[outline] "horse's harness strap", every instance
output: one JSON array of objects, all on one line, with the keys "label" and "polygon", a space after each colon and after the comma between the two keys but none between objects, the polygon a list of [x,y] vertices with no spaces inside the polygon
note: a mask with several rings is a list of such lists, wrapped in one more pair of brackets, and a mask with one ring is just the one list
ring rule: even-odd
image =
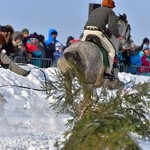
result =
[{"label": "horse's harness strap", "polygon": [[103,31],[97,27],[95,26],[85,26],[85,28],[83,29],[88,30],[98,31],[105,32]]},{"label": "horse's harness strap", "polygon": [[109,37],[110,38],[112,34],[111,34],[109,30],[104,31],[99,28],[95,26],[85,26],[84,29],[85,30],[98,31],[102,32],[104,35]]}]

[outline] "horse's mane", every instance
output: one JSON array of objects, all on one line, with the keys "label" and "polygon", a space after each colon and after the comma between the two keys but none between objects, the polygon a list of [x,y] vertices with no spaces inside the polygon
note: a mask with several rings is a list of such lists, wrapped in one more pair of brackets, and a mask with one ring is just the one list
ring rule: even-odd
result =
[{"label": "horse's mane", "polygon": [[123,20],[126,24],[128,22],[127,19],[127,15],[124,13],[122,16],[120,13],[118,17],[117,15],[117,20]]}]

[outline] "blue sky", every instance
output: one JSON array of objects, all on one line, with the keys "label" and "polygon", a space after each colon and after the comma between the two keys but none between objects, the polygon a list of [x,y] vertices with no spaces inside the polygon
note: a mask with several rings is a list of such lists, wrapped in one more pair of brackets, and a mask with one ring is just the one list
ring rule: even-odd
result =
[{"label": "blue sky", "polygon": [[[71,35],[75,37],[75,38],[79,38],[80,34],[83,32],[83,28],[86,21],[88,17],[88,11],[89,3],[101,3],[101,0],[45,0],[1,0],[1,10],[0,17],[1,19],[0,24],[3,25],[9,24],[13,26],[15,30],[19,31],[24,28],[28,28],[31,33],[36,32],[44,35],[46,39],[50,28],[54,28],[58,31],[59,35],[58,36],[58,40],[64,44],[65,44],[67,37]],[[132,29],[131,32],[132,38],[136,44],[140,45],[144,37],[150,38],[150,15],[149,11],[150,5],[150,0],[115,0],[116,6],[114,10],[117,15],[119,14],[126,13],[130,24]]]}]

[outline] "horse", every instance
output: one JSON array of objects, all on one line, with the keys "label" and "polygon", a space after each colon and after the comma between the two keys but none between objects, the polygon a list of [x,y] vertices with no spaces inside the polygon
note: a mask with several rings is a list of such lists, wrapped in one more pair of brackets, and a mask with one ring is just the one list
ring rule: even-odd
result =
[{"label": "horse", "polygon": [[[66,90],[70,95],[71,91],[71,80],[76,76],[80,79],[80,83],[86,83],[86,87],[87,85],[90,92],[94,87],[99,87],[103,84],[104,80],[104,74],[106,67],[106,63],[108,62],[104,62],[104,54],[106,54],[106,52],[102,47],[100,48],[95,42],[88,40],[90,41],[79,41],[70,45],[68,48],[66,48],[64,52],[62,57],[58,60],[57,65],[57,66],[66,79],[65,81],[66,83]],[[127,46],[129,47],[131,43],[130,32],[130,26],[128,23],[127,18],[125,14],[117,16],[117,23],[119,32],[124,38],[120,41],[113,36],[112,34],[111,39],[111,40],[117,51],[123,45]],[[79,73],[81,77],[81,73],[82,74],[82,78],[79,77]]]}]

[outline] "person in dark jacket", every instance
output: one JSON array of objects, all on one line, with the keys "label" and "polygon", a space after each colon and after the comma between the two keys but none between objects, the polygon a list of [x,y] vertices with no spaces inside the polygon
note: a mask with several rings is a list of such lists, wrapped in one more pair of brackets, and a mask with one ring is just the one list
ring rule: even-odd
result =
[{"label": "person in dark jacket", "polygon": [[[101,44],[103,48],[107,51],[109,55],[108,56],[110,64],[110,67],[107,67],[105,73],[106,80],[107,79],[111,79],[111,81],[116,79],[115,75],[113,73],[113,69],[114,59],[116,55],[116,50],[109,38],[104,33],[108,32],[108,31],[113,35],[120,40],[124,39],[123,38],[119,33],[117,25],[117,17],[114,12],[113,9],[115,6],[115,4],[113,0],[103,0],[102,3],[102,7],[99,7],[93,10],[90,15],[85,25],[84,30],[82,41],[85,41],[88,35],[93,34],[100,38]],[[108,29],[107,27],[108,25]]]},{"label": "person in dark jacket", "polygon": [[46,58],[46,50],[45,39],[44,35],[40,34],[38,36],[38,46],[39,48],[42,52],[43,58]]},{"label": "person in dark jacket", "polygon": [[3,35],[0,34],[0,63],[1,67],[6,68],[4,69],[8,69],[17,74],[25,77],[29,75],[30,73],[30,71],[28,71],[18,66],[15,62],[10,59],[6,53],[6,50],[4,49],[6,44],[6,42]]},{"label": "person in dark jacket", "polygon": [[11,48],[10,48],[12,45],[12,41],[11,37],[14,30],[12,29],[14,28],[10,29],[10,27],[6,26],[1,26],[0,30],[0,34],[4,36],[5,42],[6,43],[5,48],[7,55],[10,56],[11,52]]},{"label": "person in dark jacket", "polygon": [[71,45],[71,40],[74,40],[74,37],[73,36],[69,36],[67,39],[66,44],[63,48],[63,51],[68,47]]},{"label": "person in dark jacket", "polygon": [[143,48],[148,46],[149,48],[150,42],[149,40],[146,36],[143,40],[142,44],[141,45],[141,50],[143,50]]},{"label": "person in dark jacket", "polygon": [[12,35],[12,40],[11,53],[11,57],[14,58],[17,56],[27,57],[28,55],[28,53],[27,53],[25,45],[23,43],[23,37],[24,39],[22,32],[18,31],[15,31]]},{"label": "person in dark jacket", "polygon": [[50,29],[48,33],[48,38],[45,42],[45,43],[47,47],[46,53],[46,57],[51,59],[53,63],[54,59],[55,45],[58,41],[56,38],[57,38],[58,32],[54,29]]},{"label": "person in dark jacket", "polygon": [[23,43],[26,47],[26,42],[28,41],[29,35],[29,30],[27,28],[23,28],[25,29],[22,29],[22,33],[24,38],[23,39]]}]

